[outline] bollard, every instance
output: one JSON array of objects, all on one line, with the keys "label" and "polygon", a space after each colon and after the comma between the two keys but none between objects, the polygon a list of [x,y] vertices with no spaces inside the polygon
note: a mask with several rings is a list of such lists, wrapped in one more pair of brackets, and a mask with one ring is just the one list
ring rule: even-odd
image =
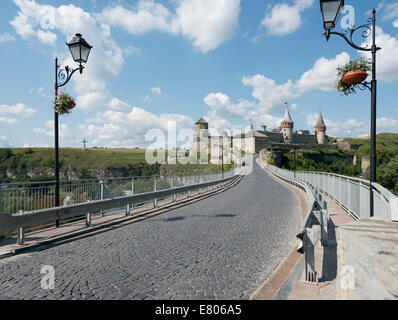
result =
[{"label": "bollard", "polygon": [[18,229],[18,240],[17,244],[20,246],[24,246],[25,244],[25,234],[24,229],[21,225]]},{"label": "bollard", "polygon": [[91,213],[86,213],[86,217],[85,224],[86,228],[92,227],[91,226]]},{"label": "bollard", "polygon": [[2,189],[0,185],[0,215],[2,212]]},{"label": "bollard", "polygon": [[127,204],[126,207],[125,215],[128,216],[130,216],[130,204]]}]

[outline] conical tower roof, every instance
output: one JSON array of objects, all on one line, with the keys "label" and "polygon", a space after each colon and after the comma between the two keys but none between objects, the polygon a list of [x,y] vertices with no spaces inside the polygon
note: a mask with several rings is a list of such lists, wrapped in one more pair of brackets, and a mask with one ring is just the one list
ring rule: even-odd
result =
[{"label": "conical tower roof", "polygon": [[197,124],[208,124],[208,123],[203,117],[199,119],[196,123]]},{"label": "conical tower roof", "polygon": [[282,122],[283,123],[293,123],[292,119],[289,112],[288,107],[286,107],[286,110],[284,118]]},{"label": "conical tower roof", "polygon": [[317,127],[326,127],[326,126],[323,119],[322,113],[320,113],[316,126]]}]

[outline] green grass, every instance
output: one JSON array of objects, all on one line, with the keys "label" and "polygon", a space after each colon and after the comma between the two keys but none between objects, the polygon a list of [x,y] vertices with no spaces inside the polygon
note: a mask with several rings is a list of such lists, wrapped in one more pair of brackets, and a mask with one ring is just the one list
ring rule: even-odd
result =
[{"label": "green grass", "polygon": [[[156,174],[164,174],[169,172],[174,174],[207,173],[221,172],[221,167],[216,165],[206,164],[192,164],[184,165],[178,164],[174,165],[170,164],[147,164],[145,157],[146,149],[120,149],[92,148],[85,151],[79,148],[61,148],[59,151],[60,171],[73,170],[79,179],[98,178],[93,172],[105,171],[107,169],[115,169],[119,170],[118,176],[148,176]],[[53,180],[54,156],[54,148],[0,148],[0,182],[11,182],[11,179],[6,176],[6,171],[11,170],[18,173],[17,178],[12,181]],[[32,178],[25,174],[27,170],[35,172],[35,176]],[[164,157],[167,163],[168,152],[166,149]],[[46,176],[40,172],[50,172],[51,176]]]}]

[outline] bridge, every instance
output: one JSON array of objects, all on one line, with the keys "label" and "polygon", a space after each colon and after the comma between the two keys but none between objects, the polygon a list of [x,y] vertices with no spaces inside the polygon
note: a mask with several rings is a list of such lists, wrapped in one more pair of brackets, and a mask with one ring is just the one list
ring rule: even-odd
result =
[{"label": "bridge", "polygon": [[[303,182],[312,179],[303,175],[298,180],[294,173],[253,162],[252,168],[242,167],[252,173],[243,176],[241,171],[228,177],[214,177],[208,180],[202,178],[194,184],[178,186],[172,183],[171,188],[134,195],[128,195],[57,208],[50,208],[24,213],[0,215],[0,232],[17,229],[19,245],[0,258],[0,299],[144,299],[200,300],[250,299],[297,244],[296,234],[303,241],[307,281],[311,282],[314,256],[308,249],[308,242],[314,247],[316,240],[312,231],[319,225],[319,239],[327,246],[328,221],[327,204],[322,200],[328,197],[343,207],[348,205],[332,193],[328,193],[319,186],[321,179]],[[82,221],[84,232],[76,231],[56,241],[44,241],[45,245],[24,233],[28,225],[68,217],[81,216],[83,212],[90,212],[83,215]],[[123,206],[126,210],[113,212],[117,218],[117,223],[106,221],[93,227],[93,213]],[[43,279],[42,266],[48,266],[54,270],[54,289],[44,291],[41,284]],[[387,193],[388,199],[384,199],[390,217],[394,214],[395,196]],[[357,207],[351,202],[346,214],[358,219]],[[302,201],[299,196],[300,192],[307,195],[308,212],[302,212]],[[138,202],[146,203],[147,208],[139,209]],[[30,237],[32,243],[24,241]]]}]

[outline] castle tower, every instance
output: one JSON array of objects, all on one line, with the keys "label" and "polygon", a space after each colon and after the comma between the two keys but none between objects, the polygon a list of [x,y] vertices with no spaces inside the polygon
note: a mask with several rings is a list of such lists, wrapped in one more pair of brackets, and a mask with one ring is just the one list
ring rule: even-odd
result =
[{"label": "castle tower", "polygon": [[286,109],[285,116],[281,124],[282,131],[283,137],[285,143],[293,143],[293,134],[294,122],[293,122],[288,109],[287,105],[286,104]]},{"label": "castle tower", "polygon": [[193,146],[192,145],[193,152],[202,152],[200,151],[208,152],[205,150],[208,150],[209,146],[209,138],[210,136],[208,131],[208,127],[209,127],[208,123],[204,118],[200,118],[195,124],[195,134]]},{"label": "castle tower", "polygon": [[196,137],[198,138],[203,137],[207,137],[209,136],[208,129],[209,126],[207,121],[202,118],[201,118],[195,123],[196,133]]},{"label": "castle tower", "polygon": [[318,144],[326,144],[326,126],[323,119],[322,113],[321,112],[319,118],[315,127],[315,132]]}]

